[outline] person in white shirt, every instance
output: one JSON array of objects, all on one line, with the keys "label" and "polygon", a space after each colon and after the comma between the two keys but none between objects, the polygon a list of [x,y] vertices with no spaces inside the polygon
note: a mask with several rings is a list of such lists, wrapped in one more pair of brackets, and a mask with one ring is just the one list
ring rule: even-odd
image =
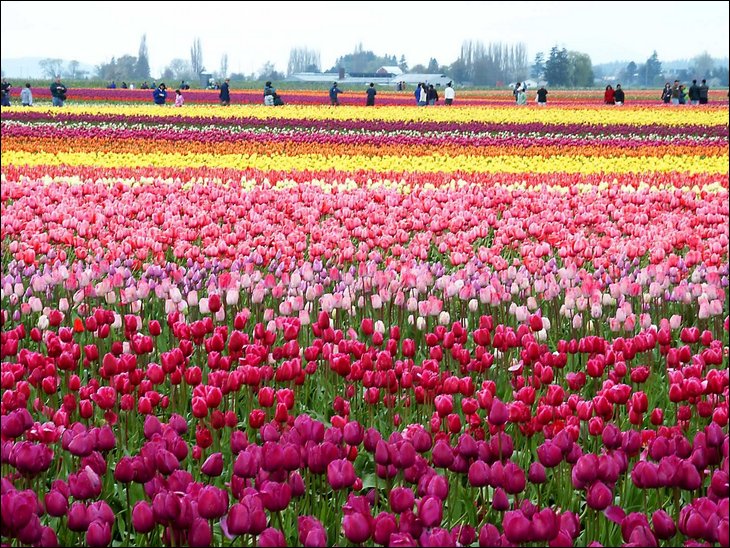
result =
[{"label": "person in white shirt", "polygon": [[444,89],[445,105],[449,105],[453,104],[453,101],[455,97],[455,92],[452,86],[452,82],[449,82],[446,86],[445,91]]}]

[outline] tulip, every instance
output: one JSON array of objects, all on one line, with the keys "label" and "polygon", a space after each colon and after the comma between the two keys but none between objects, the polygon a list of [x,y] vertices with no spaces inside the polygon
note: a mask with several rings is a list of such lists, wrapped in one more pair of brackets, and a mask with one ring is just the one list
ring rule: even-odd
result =
[{"label": "tulip", "polygon": [[195,518],[193,520],[188,533],[188,542],[191,547],[207,547],[211,545],[212,539],[212,533],[210,525],[204,518]]},{"label": "tulip", "polygon": [[586,497],[586,502],[589,507],[595,510],[603,510],[611,504],[613,500],[613,494],[609,488],[601,481],[597,481],[588,487]]},{"label": "tulip", "polygon": [[77,532],[82,532],[87,530],[90,522],[88,517],[87,508],[82,502],[76,502],[68,509],[67,520],[67,525],[70,530]]},{"label": "tulip", "polygon": [[45,495],[44,500],[45,509],[48,514],[54,517],[60,517],[66,515],[68,508],[68,501],[67,497],[57,490],[53,489]]},{"label": "tulip", "polygon": [[392,511],[397,514],[401,514],[413,508],[414,500],[414,495],[411,489],[407,487],[394,487],[389,494],[389,502]]},{"label": "tulip", "polygon": [[376,516],[373,522],[373,539],[377,545],[378,544],[385,546],[389,545],[389,541],[392,534],[396,532],[398,529],[395,518],[393,515],[386,512],[382,512],[377,516]]},{"label": "tulip", "polygon": [[111,532],[111,527],[109,523],[98,521],[93,521],[89,526],[86,535],[86,545],[93,547],[103,547],[109,545],[112,539]]},{"label": "tulip", "polygon": [[327,546],[327,534],[325,528],[319,520],[311,516],[298,516],[298,537],[301,545],[308,548],[323,547]]},{"label": "tulip", "polygon": [[481,548],[494,547],[499,547],[502,545],[501,540],[501,536],[497,528],[492,524],[488,523],[482,527],[479,533],[479,545]]},{"label": "tulip", "polygon": [[223,458],[222,453],[218,452],[210,455],[202,465],[201,470],[206,476],[216,477],[221,475],[223,471]]},{"label": "tulip", "polygon": [[530,521],[525,517],[521,511],[510,511],[505,513],[502,524],[505,536],[511,542],[515,544],[521,544],[532,540],[531,527]]},{"label": "tulip", "polygon": [[348,540],[355,544],[361,544],[370,538],[372,529],[371,523],[372,519],[371,515],[366,515],[359,512],[352,512],[354,513],[347,514],[343,517],[342,526],[345,535]]},{"label": "tulip", "polygon": [[418,506],[418,515],[422,521],[425,527],[434,527],[440,525],[443,515],[443,503],[438,497],[430,496],[426,496],[419,501]]}]

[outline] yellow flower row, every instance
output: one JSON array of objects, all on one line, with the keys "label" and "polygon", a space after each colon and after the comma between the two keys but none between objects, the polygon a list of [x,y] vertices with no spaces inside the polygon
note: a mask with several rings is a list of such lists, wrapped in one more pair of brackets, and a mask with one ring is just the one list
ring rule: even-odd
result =
[{"label": "yellow flower row", "polygon": [[[716,108],[712,109],[673,108],[664,106],[648,107],[642,106],[614,108],[599,106],[588,107],[564,105],[541,109],[511,105],[455,108],[424,108],[397,106],[386,106],[374,108],[352,106],[336,107],[316,105],[288,105],[284,107],[273,108],[260,105],[240,105],[224,108],[207,105],[199,106],[195,105],[181,109],[166,108],[152,105],[73,105],[63,109],[63,113],[72,112],[78,114],[135,116],[167,116],[173,123],[176,116],[198,117],[202,119],[214,117],[219,118],[251,117],[259,119],[273,119],[290,118],[320,120],[343,120],[421,122],[498,123],[528,124],[533,123],[556,124],[605,125],[623,124],[636,125],[727,125],[728,115],[727,109]],[[23,112],[48,111],[48,107],[30,107]]]},{"label": "yellow flower row", "polygon": [[286,171],[325,170],[354,171],[366,169],[382,172],[437,172],[518,173],[599,173],[684,172],[694,174],[705,173],[728,174],[728,155],[705,157],[697,155],[682,155],[659,157],[624,157],[616,158],[581,156],[524,157],[512,155],[490,157],[433,155],[429,156],[405,156],[385,155],[381,156],[304,154],[295,156],[271,155],[154,154],[86,153],[60,153],[9,151],[3,153],[3,165],[29,166],[50,165],[141,168],[148,167],[162,167],[193,168],[197,167],[270,170]]}]

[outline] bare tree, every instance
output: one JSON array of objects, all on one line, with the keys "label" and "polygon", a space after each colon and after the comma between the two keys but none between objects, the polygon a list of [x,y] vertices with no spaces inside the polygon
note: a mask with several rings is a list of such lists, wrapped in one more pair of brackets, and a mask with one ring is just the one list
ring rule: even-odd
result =
[{"label": "bare tree", "polygon": [[301,72],[320,72],[320,54],[318,51],[310,50],[305,47],[300,48],[292,48],[290,51],[290,55],[287,70],[288,75]]},{"label": "bare tree", "polygon": [[71,60],[68,64],[68,68],[67,71],[68,77],[72,79],[76,79],[79,71],[79,67],[80,65],[79,61],[75,60]]},{"label": "bare tree", "polygon": [[224,79],[229,76],[228,75],[228,54],[224,53],[221,58],[220,71],[220,77]]},{"label": "bare tree", "polygon": [[52,58],[45,58],[38,62],[43,72],[43,74],[49,78],[53,78],[61,74],[63,61],[62,59]]},{"label": "bare tree", "polygon": [[197,76],[201,72],[204,70],[202,54],[202,49],[201,45],[200,38],[196,38],[191,48],[191,65],[193,73]]}]

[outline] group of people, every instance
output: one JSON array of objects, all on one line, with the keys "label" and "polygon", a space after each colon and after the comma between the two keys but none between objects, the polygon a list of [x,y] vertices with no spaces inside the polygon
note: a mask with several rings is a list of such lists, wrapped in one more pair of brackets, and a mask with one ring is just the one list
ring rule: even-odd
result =
[{"label": "group of people", "polygon": [[701,80],[701,84],[697,86],[697,80],[695,79],[687,91],[684,85],[680,84],[679,80],[675,80],[672,86],[668,81],[662,90],[661,99],[663,103],[677,105],[687,104],[687,98],[691,105],[708,104],[709,87],[705,79]]},{"label": "group of people", "polygon": [[[165,105],[166,103],[168,93],[166,85],[164,83],[160,83],[153,91],[153,100],[156,105]],[[184,104],[184,98],[182,94],[180,89],[176,89],[175,92],[176,93],[174,105],[176,107],[182,107]]]},{"label": "group of people", "polygon": [[[33,106],[33,97],[30,83],[26,83],[24,87],[21,90],[20,94],[21,104],[24,106]],[[12,86],[4,77],[2,80],[2,93],[1,106],[10,106],[10,91]]]},{"label": "group of people", "polygon": [[[521,82],[517,82],[513,90],[513,95],[517,105],[525,105],[527,102],[527,86]],[[535,102],[541,107],[546,106],[548,91],[543,85],[536,92]]]},{"label": "group of people", "polygon": [[604,103],[610,105],[615,105],[620,106],[624,104],[625,98],[625,94],[621,86],[621,84],[617,84],[615,90],[610,84],[606,86],[604,94]]}]

